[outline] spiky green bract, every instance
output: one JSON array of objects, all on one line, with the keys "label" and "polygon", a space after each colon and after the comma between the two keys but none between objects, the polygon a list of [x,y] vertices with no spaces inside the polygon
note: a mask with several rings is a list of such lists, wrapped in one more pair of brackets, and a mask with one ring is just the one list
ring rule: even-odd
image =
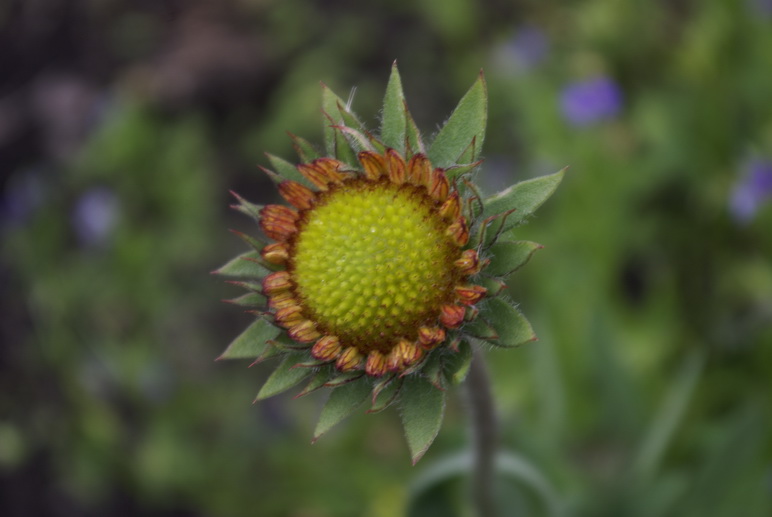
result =
[{"label": "spiky green bract", "polygon": [[[482,198],[468,176],[479,167],[487,117],[487,91],[483,74],[478,77],[432,142],[425,143],[407,107],[396,62],[388,79],[379,131],[369,132],[347,103],[323,84],[322,97],[326,157],[343,163],[337,192],[348,192],[334,203],[355,207],[376,194],[368,193],[361,181],[346,181],[370,172],[361,170],[360,152],[365,151],[386,157],[395,152],[406,160],[425,160],[451,183],[450,188],[462,196],[455,208],[443,213],[439,205],[426,205],[432,217],[460,217],[463,224],[452,227],[458,238],[455,256],[425,248],[432,239],[414,243],[411,237],[394,244],[407,251],[394,254],[395,260],[409,257],[410,263],[395,266],[408,280],[392,293],[379,295],[378,308],[416,288],[429,263],[460,264],[472,286],[462,286],[456,303],[452,294],[438,304],[465,303],[472,306],[442,313],[444,328],[422,328],[429,337],[440,335],[439,341],[427,341],[421,353],[403,367],[365,370],[352,347],[351,358],[335,350],[336,342],[326,334],[324,345],[312,355],[316,330],[311,326],[304,337],[296,333],[292,337],[273,323],[281,300],[265,291],[266,276],[283,283],[290,273],[292,289],[324,292],[330,301],[313,294],[316,313],[337,315],[339,293],[324,291],[330,279],[328,274],[313,267],[325,257],[357,263],[334,265],[341,275],[358,275],[358,284],[367,285],[367,274],[356,271],[391,266],[393,259],[370,267],[369,250],[361,243],[353,247],[355,254],[337,253],[350,247],[344,236],[355,235],[364,242],[365,230],[345,227],[360,224],[356,215],[324,216],[324,222],[336,222],[344,240],[324,232],[304,234],[303,239],[287,240],[294,255],[275,261],[263,256],[265,236],[255,238],[236,232],[252,249],[215,270],[249,292],[228,302],[245,307],[257,315],[256,321],[233,341],[219,359],[253,359],[257,362],[280,355],[280,362],[257,395],[257,401],[278,394],[307,380],[297,397],[325,388],[331,391],[314,434],[314,440],[362,406],[373,414],[393,405],[399,409],[413,463],[421,459],[441,428],[447,390],[465,379],[473,357],[472,347],[484,343],[497,347],[514,347],[537,339],[529,322],[504,294],[505,280],[529,260],[540,244],[516,240],[515,231],[556,189],[564,172],[524,181],[488,198]],[[280,187],[288,182],[321,200],[314,190],[318,185],[287,160],[268,154],[273,171],[264,170]],[[304,139],[291,135],[301,163],[307,164],[322,156]],[[279,231],[298,231],[291,223],[282,223],[281,218],[298,217],[303,225],[314,224],[317,212],[292,216],[274,208],[273,216],[279,218]],[[236,195],[235,209],[261,223],[264,207],[252,204]],[[392,186],[377,187],[392,197],[378,200],[379,205],[407,203],[399,187],[403,180],[395,181]],[[376,232],[408,234],[404,221],[388,222],[389,231],[379,230],[384,224],[380,219],[367,226]],[[446,231],[442,225],[423,227],[422,217],[410,223],[425,232]],[[367,320],[365,326],[373,326],[376,320],[363,309],[354,313]],[[369,290],[363,288],[355,301],[367,306]],[[404,336],[406,324],[419,336],[419,330],[402,321],[397,334]],[[314,250],[308,257],[299,255],[307,244]],[[379,253],[387,241],[380,242],[372,254]],[[357,188],[361,189],[363,200],[358,199]],[[482,298],[480,286],[488,289]],[[387,311],[377,318],[389,317]],[[335,285],[351,285],[345,281]]]}]

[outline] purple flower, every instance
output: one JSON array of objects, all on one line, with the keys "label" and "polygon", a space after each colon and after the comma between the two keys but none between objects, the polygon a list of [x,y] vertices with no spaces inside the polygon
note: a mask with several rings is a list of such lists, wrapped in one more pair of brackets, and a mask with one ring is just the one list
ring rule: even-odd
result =
[{"label": "purple flower", "polygon": [[106,243],[117,222],[119,205],[118,200],[111,190],[105,187],[95,187],[85,192],[77,201],[73,211],[71,221],[74,230],[80,242],[88,246],[100,246]]},{"label": "purple flower", "polygon": [[621,90],[613,79],[603,76],[600,76],[569,84],[562,92],[560,101],[563,114],[566,120],[573,126],[587,126],[616,116],[621,109],[623,100]]},{"label": "purple flower", "polygon": [[772,199],[772,161],[759,158],[754,158],[747,163],[744,172],[732,191],[729,201],[729,209],[732,215],[738,222],[747,223],[751,221],[762,204]]}]

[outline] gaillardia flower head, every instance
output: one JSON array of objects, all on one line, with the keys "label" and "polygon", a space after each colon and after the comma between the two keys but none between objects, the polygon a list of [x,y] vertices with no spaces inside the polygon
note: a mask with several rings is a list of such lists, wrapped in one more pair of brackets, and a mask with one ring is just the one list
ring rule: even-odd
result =
[{"label": "gaillardia flower head", "polygon": [[490,198],[482,198],[468,176],[479,167],[478,155],[485,131],[487,96],[483,76],[472,86],[430,146],[426,148],[405,105],[398,70],[394,67],[387,87],[381,129],[377,137],[367,131],[342,100],[324,86],[323,97],[327,157],[319,154],[305,141],[293,136],[302,163],[296,166],[268,154],[275,171],[266,170],[287,204],[256,206],[237,196],[235,208],[255,218],[268,243],[242,235],[254,250],[232,260],[216,272],[241,278],[235,282],[250,291],[232,302],[252,307],[258,319],[226,349],[221,358],[252,358],[260,361],[278,354],[284,358],[257,395],[261,400],[309,379],[300,396],[323,387],[333,388],[316,430],[316,438],[370,398],[372,413],[398,403],[414,461],[418,461],[435,437],[441,421],[446,385],[462,381],[472,358],[471,347],[483,342],[499,346],[514,346],[536,339],[531,326],[516,308],[502,296],[505,278],[525,263],[540,245],[511,239],[512,230],[549,197],[560,181],[563,172],[520,183]]}]

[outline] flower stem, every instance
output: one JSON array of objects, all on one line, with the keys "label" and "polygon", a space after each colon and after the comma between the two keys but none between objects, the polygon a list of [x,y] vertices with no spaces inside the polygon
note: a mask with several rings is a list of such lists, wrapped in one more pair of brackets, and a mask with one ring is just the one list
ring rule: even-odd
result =
[{"label": "flower stem", "polygon": [[472,491],[473,501],[478,517],[495,517],[497,514],[494,495],[495,479],[495,455],[498,445],[497,422],[489,377],[483,354],[478,348],[474,348],[474,356],[470,368],[466,384],[468,391],[468,402],[471,419],[474,460],[472,482]]}]

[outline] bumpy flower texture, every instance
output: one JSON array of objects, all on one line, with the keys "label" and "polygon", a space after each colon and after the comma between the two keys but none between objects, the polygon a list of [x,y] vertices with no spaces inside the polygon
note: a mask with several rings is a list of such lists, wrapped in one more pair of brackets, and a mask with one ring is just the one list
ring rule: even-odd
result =
[{"label": "bumpy flower texture", "polygon": [[256,238],[236,232],[253,248],[216,271],[248,291],[231,302],[248,308],[257,316],[255,322],[233,341],[220,358],[250,358],[256,363],[277,355],[282,358],[257,395],[259,401],[307,381],[298,396],[323,388],[332,389],[317,426],[315,439],[369,400],[371,413],[398,405],[414,463],[429,447],[440,427],[447,387],[462,381],[472,360],[472,346],[512,347],[537,339],[529,323],[504,294],[504,279],[527,262],[540,245],[514,239],[515,229],[554,192],[564,171],[519,183],[500,193],[484,199],[470,179],[480,166],[479,153],[486,129],[487,91],[481,74],[430,145],[424,143],[406,106],[399,74],[395,64],[387,86],[380,131],[374,136],[339,97],[323,85],[322,98],[325,120],[325,155],[318,152],[306,140],[292,136],[301,161],[297,166],[268,154],[273,170],[264,169],[287,204],[255,205],[236,195],[234,208],[255,219],[263,236]]}]

